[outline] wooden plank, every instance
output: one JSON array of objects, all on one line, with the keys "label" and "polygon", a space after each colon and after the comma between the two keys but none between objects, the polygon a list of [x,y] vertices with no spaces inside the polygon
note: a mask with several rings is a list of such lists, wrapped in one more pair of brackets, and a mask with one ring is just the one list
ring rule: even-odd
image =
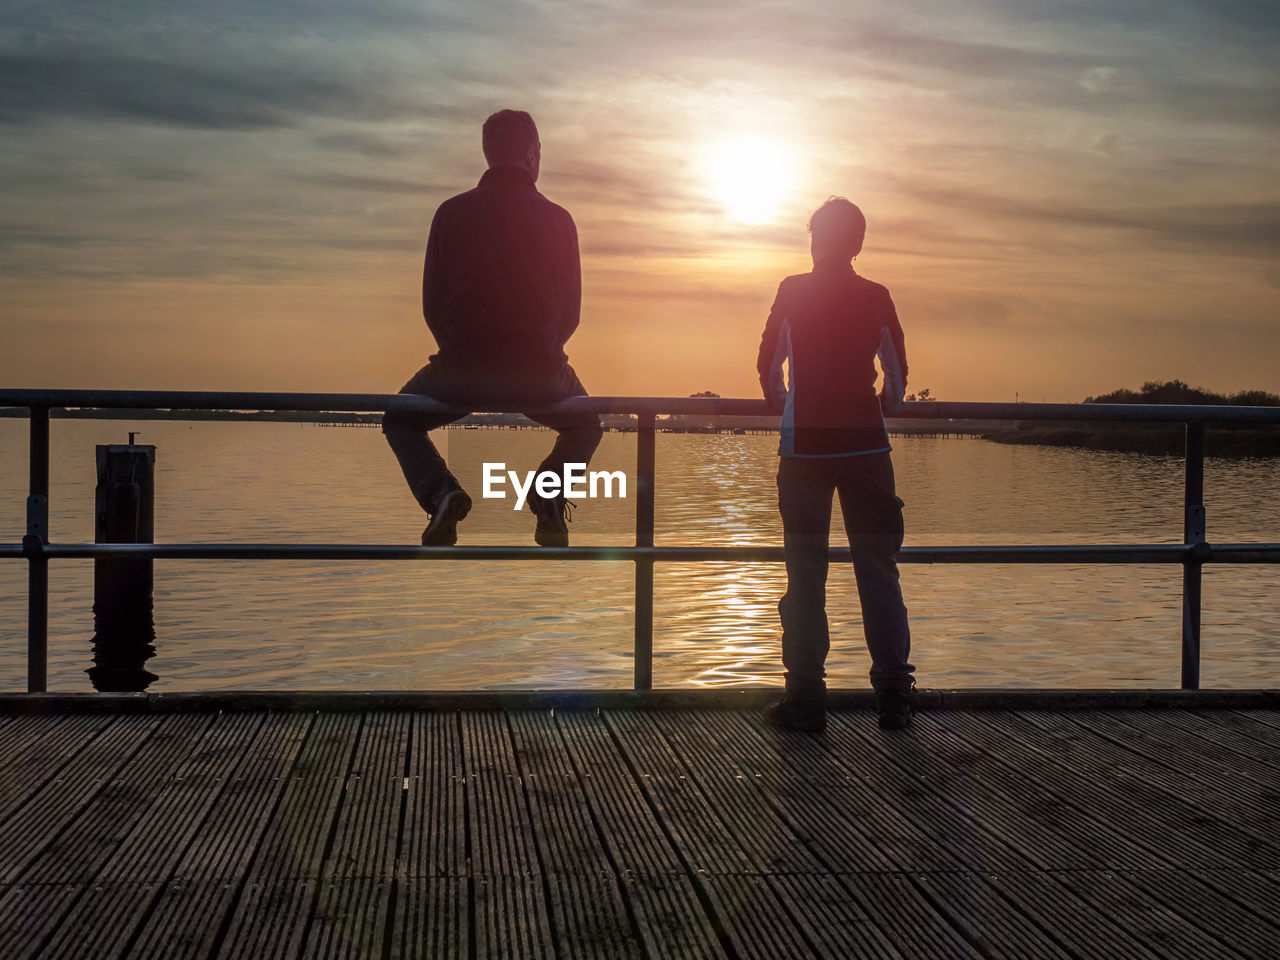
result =
[{"label": "wooden plank", "polygon": [[1280,916],[1280,871],[1212,870],[1200,870],[1189,872],[1196,880],[1248,909],[1253,915],[1264,919],[1269,923],[1275,923]]},{"label": "wooden plank", "polygon": [[857,732],[905,769],[923,775],[930,786],[954,799],[956,803],[974,806],[988,825],[1041,869],[1074,869],[1107,865],[1140,867],[1152,865],[1152,855],[1104,823],[1066,802],[1063,798],[1043,788],[1022,773],[964,742],[938,725],[923,721],[890,738],[877,729],[854,728],[841,717],[836,721]]},{"label": "wooden plank", "polygon": [[[841,869],[892,870],[897,868],[893,853],[886,850],[878,838],[871,835],[876,827],[865,822],[875,819],[877,804],[857,787],[841,793],[837,800],[829,796],[839,778],[827,775],[831,783],[820,785],[809,783],[783,758],[790,745],[784,746],[785,735],[768,740],[745,724],[749,722],[739,715],[709,711],[698,715],[697,720],[705,729],[719,729],[721,748],[756,787],[809,853],[829,871]],[[797,735],[797,748],[808,735]]]},{"label": "wooden plank", "polygon": [[397,881],[397,900],[390,955],[391,960],[465,960],[472,956],[470,945],[471,909],[468,889],[469,881],[461,877],[411,876]]},{"label": "wooden plank", "polygon": [[234,878],[206,880],[174,879],[160,887],[155,896],[151,912],[143,923],[129,952],[132,957],[155,957],[167,960],[201,960],[212,955],[216,949],[222,930],[238,900],[242,885]]},{"label": "wooden plank", "polygon": [[318,879],[274,876],[263,883],[251,882],[243,889],[230,926],[215,955],[226,960],[243,960],[250,957],[260,960],[290,960],[306,956],[303,952],[303,937],[315,898]]},{"label": "wooden plank", "polygon": [[1061,875],[1028,871],[1015,873],[985,873],[983,879],[1021,912],[1033,920],[1043,929],[1054,932],[1069,945],[1071,954],[1089,960],[1113,960],[1118,957],[1134,960],[1160,960],[1161,956],[1115,922],[1113,917],[1078,897],[1055,879]]},{"label": "wooden plank", "polygon": [[[922,839],[923,843],[947,854],[952,864],[945,869],[1031,869],[1033,863],[985,822],[979,809],[967,802],[958,802],[955,796],[932,789],[928,781],[918,773],[900,766],[878,747],[846,725],[831,723],[825,737],[824,744],[854,776],[860,776],[864,790],[898,811]],[[907,865],[912,869],[923,869],[929,860],[915,858],[916,862]],[[857,724],[865,725],[874,721],[864,715],[853,715]]]},{"label": "wooden plank", "polygon": [[143,922],[154,893],[154,885],[147,883],[91,883],[63,920],[40,954],[46,960],[81,960],[90,956],[97,960],[112,960],[125,956],[133,931]]},{"label": "wooden plank", "polygon": [[[413,717],[405,806],[406,812],[397,866],[397,876],[406,878],[425,877],[467,877],[466,812],[459,719],[457,713],[414,712]],[[447,890],[448,886],[414,885],[413,891]],[[435,901],[423,901],[424,908]]]},{"label": "wooden plank", "polygon": [[[1264,956],[1280,937],[1280,797],[1264,777],[1279,766],[1266,747],[1271,725],[1248,715],[1081,714],[1055,715],[920,713],[912,731],[882,736],[866,712],[834,716],[825,738],[766,730],[755,715],[718,711],[594,714],[522,713],[285,716],[83,716],[89,724],[22,716],[0,726],[0,743],[20,744],[0,764],[24,771],[23,805],[0,828],[0,869],[20,864],[0,890],[0,956],[313,957],[458,957],[823,956],[840,957],[1189,957]],[[1095,868],[1051,871],[966,869],[993,851],[1007,864],[1031,865],[1040,849],[1027,841],[1039,811],[1053,840],[1075,852],[1094,837]],[[1147,856],[1144,868],[1101,869],[1118,835],[1119,863]],[[486,869],[467,878],[467,847]],[[42,779],[34,758],[56,766]],[[934,865],[899,874],[909,862]]]},{"label": "wooden plank", "polygon": [[642,955],[640,942],[628,916],[617,875],[611,872],[599,876],[556,873],[547,877],[554,938],[559,956],[576,960],[590,960],[597,958],[612,960],[639,960]]},{"label": "wooden plank", "polygon": [[1224,776],[1246,776],[1262,787],[1272,787],[1280,782],[1280,732],[1266,739],[1248,739],[1241,737],[1225,725],[1220,726],[1201,716],[1180,711],[1164,711],[1158,714],[1131,711],[1114,711],[1111,715],[1130,727],[1161,739],[1170,747],[1200,756],[1220,767]]},{"label": "wooden plank", "polygon": [[658,731],[642,716],[630,712],[612,711],[603,715],[636,782],[690,872],[717,875],[737,875],[753,870],[752,858],[720,819],[695,780]]},{"label": "wooden plank", "polygon": [[805,960],[815,955],[812,946],[806,939],[802,928],[794,919],[765,877],[758,875],[721,876],[705,875],[696,878],[696,882],[715,919],[715,925],[735,957],[745,960],[782,960],[786,958]]},{"label": "wooden plank", "polygon": [[546,711],[522,711],[510,713],[514,753],[526,790],[535,839],[544,873],[554,936],[561,956],[639,958],[639,942],[623,901],[618,872],[606,849],[583,787],[569,760],[553,717]]},{"label": "wooden plank", "polygon": [[1029,776],[1077,806],[1102,817],[1171,866],[1188,868],[1212,866],[1223,867],[1238,864],[1250,841],[1224,824],[1202,817],[1197,810],[1107,766],[1092,766],[1054,749],[1051,741],[1037,728],[1008,713],[938,712],[933,712],[922,721],[940,724],[979,748],[1015,764]]},{"label": "wooden plank", "polygon": [[556,721],[606,847],[613,862],[622,875],[684,875],[684,868],[676,851],[668,840],[625,763],[618,753],[604,720],[595,712],[556,711]]},{"label": "wooden plank", "polygon": [[506,717],[501,711],[461,714],[461,721],[472,875],[477,877],[540,876],[541,870],[532,836],[532,828],[515,759]]},{"label": "wooden plank", "polygon": [[[1280,911],[1263,915],[1222,893],[1193,874],[1181,871],[1160,871],[1156,872],[1125,872],[1117,875],[1142,892],[1148,901],[1161,904],[1218,941],[1246,957],[1261,957],[1275,951],[1280,940]],[[1238,871],[1231,874],[1232,886],[1242,888],[1257,884],[1257,880]]]},{"label": "wooden plank", "polygon": [[1280,865],[1280,845],[1271,845],[1233,822],[1183,796],[1177,788],[1165,783],[1153,783],[1139,771],[1126,766],[1134,759],[1132,755],[1070,722],[1058,723],[1039,713],[1002,713],[988,718],[987,722],[1053,756],[1055,762],[1074,770],[1086,784],[1101,784],[1128,802],[1135,816],[1146,815],[1167,826],[1168,832],[1162,848],[1170,856],[1184,849],[1179,838],[1183,837],[1215,849],[1199,866],[1205,867],[1244,866],[1259,868]]},{"label": "wooden plank", "polygon": [[248,875],[217,956],[237,959],[248,956],[296,958],[303,955],[305,937],[321,877],[326,875],[325,855],[333,834],[362,721],[358,714],[318,714],[291,772],[280,800],[250,864]]},{"label": "wooden plank", "polygon": [[145,926],[139,933],[134,952],[142,956],[162,956],[169,960],[209,956],[235,905],[254,854],[280,802],[290,767],[303,743],[313,719],[311,715],[266,715],[232,776],[224,782],[209,816],[199,827],[156,899]]},{"label": "wooden plank", "polygon": [[[171,834],[167,823],[158,831],[135,833],[137,827],[150,816],[154,819],[155,803],[179,780],[181,771],[214,722],[214,717],[172,717],[178,723],[166,722],[133,756],[128,764],[119,769],[27,865],[21,876],[26,883],[93,882],[100,884],[147,880],[151,877],[114,877],[99,875],[105,865],[121,857],[132,858],[135,852],[122,846],[132,838],[145,846],[168,845]],[[154,851],[143,850],[140,858],[145,862]]]},{"label": "wooden plank", "polygon": [[260,717],[246,714],[237,716],[185,718],[189,730],[166,729],[167,737],[155,737],[154,749],[141,751],[119,781],[104,789],[68,830],[64,831],[26,873],[35,882],[93,881],[91,885],[60,920],[60,931],[50,949],[59,955],[72,956],[87,948],[104,957],[124,954],[138,927],[150,913],[154,901],[217,793],[214,774],[227,774],[239,760],[239,750],[260,724]]},{"label": "wooden plank", "polygon": [[1156,743],[1140,742],[1140,733],[1117,735],[1115,728],[1092,714],[1051,714],[1027,711],[1021,714],[1036,725],[1071,742],[1075,749],[1093,752],[1102,763],[1110,764],[1197,806],[1205,816],[1224,820],[1262,843],[1270,843],[1280,829],[1280,811],[1275,792],[1253,787],[1248,781],[1225,782],[1218,770],[1185,753],[1171,754]]},{"label": "wooden plank", "polygon": [[[359,714],[319,714],[286,784],[277,814],[270,823],[250,868],[249,883],[263,887],[288,879],[318,879],[324,872],[324,856],[342,797],[361,722]],[[284,884],[279,888],[291,890],[297,885]]]},{"label": "wooden plank", "polygon": [[549,712],[522,711],[510,713],[514,754],[528,797],[533,833],[543,868],[548,875],[591,876],[613,875],[615,869],[594,819],[586,794],[566,752],[554,720]]},{"label": "wooden plank", "polygon": [[1236,960],[1236,953],[1199,929],[1185,917],[1161,904],[1143,891],[1140,886],[1128,882],[1118,874],[1100,871],[1067,871],[1056,874],[1055,879],[1147,946],[1157,955],[1175,960]]},{"label": "wooden plank", "polygon": [[[920,788],[932,792],[960,811],[968,811],[981,822],[983,832],[992,834],[999,846],[984,841],[983,847],[999,850],[1001,845],[1016,850],[1023,860],[1043,869],[1054,864],[1097,864],[1092,853],[1081,849],[1071,836],[1060,831],[1055,823],[1057,810],[1041,798],[1027,796],[1023,784],[998,772],[991,781],[986,778],[988,759],[979,752],[932,742],[929,730],[919,723],[890,737],[869,724],[866,717],[832,715],[827,739],[838,756],[848,756],[851,763],[868,745],[907,774],[917,778]],[[855,754],[850,736],[862,741]]]},{"label": "wooden plank", "polygon": [[611,860],[619,873],[623,898],[647,957],[726,957],[710,920],[679,856],[624,756],[620,752],[603,716],[592,713],[556,711],[556,721]]},{"label": "wooden plank", "polygon": [[311,714],[276,714],[265,716],[253,740],[244,750],[243,760],[223,784],[210,815],[200,826],[173,872],[174,879],[190,884],[230,879],[243,880],[255,852],[280,802],[291,771],[314,720]]},{"label": "wooden plank", "polygon": [[769,875],[766,881],[793,917],[816,957],[838,960],[912,960],[911,956],[900,953],[840,881],[832,876],[804,875]]},{"label": "wooden plank", "polygon": [[477,956],[510,957],[514,960],[532,960],[556,955],[540,859],[533,837],[533,828],[506,715],[500,711],[461,714],[461,722],[468,819],[468,844],[472,875],[471,893],[474,907]]},{"label": "wooden plank", "polygon": [[387,928],[392,883],[390,879],[327,877],[323,881],[311,921],[303,954],[309,960],[363,960],[370,957],[381,957]]},{"label": "wooden plank", "polygon": [[1203,721],[1216,737],[1227,737],[1234,748],[1255,756],[1274,759],[1277,751],[1280,747],[1280,726],[1260,722],[1258,713],[1227,710],[1201,710],[1188,712],[1193,722]]},{"label": "wooden plank", "polygon": [[861,908],[878,926],[884,935],[903,956],[919,960],[978,960],[981,956],[947,920],[930,903],[908,877],[899,873],[842,874],[839,879]]},{"label": "wooden plank", "polygon": [[345,779],[343,798],[334,823],[332,844],[323,866],[323,877],[308,928],[303,955],[309,958],[354,958],[381,955],[391,907],[392,884],[406,782],[411,721],[407,713],[378,711],[365,715]]},{"label": "wooden plank", "polygon": [[[408,714],[378,711],[365,716],[346,781],[344,802],[337,819],[332,849],[325,867],[325,875],[347,879],[391,879],[398,847],[401,810],[405,792],[410,730]],[[349,889],[363,891],[364,886]]]},{"label": "wooden plank", "polygon": [[538,877],[493,875],[473,877],[471,889],[475,923],[475,957],[497,960],[549,960],[556,955],[542,881]]},{"label": "wooden plank", "polygon": [[70,907],[84,892],[85,884],[53,884],[4,887],[0,893],[0,957],[17,959],[37,956],[41,948],[57,928],[60,921]]},{"label": "wooden plank", "polygon": [[682,875],[661,874],[648,876],[636,875],[625,878],[624,887],[628,901],[632,904],[641,940],[649,957],[697,958],[701,960],[728,960],[729,955],[722,944],[715,927],[701,906],[697,892],[690,878]]},{"label": "wooden plank", "polygon": [[[807,798],[807,808],[824,816],[823,806],[834,806],[851,825],[847,837],[859,830],[865,837],[863,844],[889,860],[889,870],[959,870],[974,853],[966,851],[969,829],[948,837],[940,836],[936,824],[908,815],[898,797],[906,801],[926,794],[917,783],[889,782],[891,792],[869,789],[864,774],[877,766],[850,756],[857,750],[840,739],[849,732],[833,724],[824,737],[816,738],[795,731],[771,729],[756,714],[735,717],[743,739],[759,739],[775,751],[781,765],[793,771],[791,795]],[[828,866],[836,872],[865,872],[885,868],[856,850],[855,856],[827,857]],[[806,822],[805,836],[818,837]]]},{"label": "wooden plank", "polygon": [[[1071,719],[1100,737],[1131,752],[1136,756],[1179,774],[1189,774],[1218,793],[1235,797],[1246,796],[1271,812],[1263,822],[1280,826],[1276,816],[1280,811],[1280,794],[1274,789],[1280,778],[1268,772],[1259,780],[1222,757],[1222,751],[1206,749],[1194,739],[1179,735],[1177,729],[1169,729],[1159,724],[1133,724],[1126,721],[1121,711],[1091,712],[1072,715]],[[1144,764],[1144,770],[1151,770],[1151,764]]]},{"label": "wooden plank", "polygon": [[[168,750],[180,750],[184,742],[208,724],[208,718],[175,716],[162,719],[145,717],[121,717],[93,741],[93,749],[81,751],[52,779],[45,783],[13,817],[0,826],[0,882],[12,882],[26,871],[70,826],[75,833],[78,819],[101,792],[110,788],[114,797],[120,797],[127,802],[129,789],[125,780],[117,780],[135,755],[165,758]],[[62,849],[53,853],[60,863],[74,864],[74,851],[66,852],[64,840]],[[97,825],[95,832],[102,836],[112,824]],[[151,737],[159,737],[155,744],[148,742]]]},{"label": "wooden plank", "polygon": [[1046,931],[984,881],[979,873],[964,872],[917,874],[912,879],[941,913],[983,956],[997,960],[1028,960],[1069,956],[1089,956],[1088,952],[1080,954],[1072,949],[1070,931]]},{"label": "wooden plank", "polygon": [[645,719],[668,743],[695,780],[719,818],[732,832],[750,860],[753,873],[824,873],[826,868],[801,840],[757,783],[755,777],[741,769],[725,741],[734,735],[717,724],[704,722],[704,715],[684,712],[678,715],[651,713]]},{"label": "wooden plank", "polygon": [[[142,805],[139,811],[130,807],[102,811],[104,821],[119,823],[118,843],[106,850],[96,881],[108,883],[137,882],[163,883],[170,878],[190,841],[213,808],[261,726],[263,717],[259,714],[222,714],[211,718],[211,723],[175,757],[175,765],[166,770],[159,765],[148,771],[140,765],[127,771],[133,800]],[[81,853],[78,864],[83,868],[98,859]],[[96,812],[97,804],[86,811],[86,822]],[[90,837],[82,848],[88,851],[94,841]],[[74,842],[70,847],[74,858],[77,846]]]},{"label": "wooden plank", "polygon": [[7,737],[0,756],[0,822],[12,816],[74,757],[115,721],[111,715],[82,715],[62,716],[23,716],[14,718],[7,728]]},{"label": "wooden plank", "polygon": [[1275,730],[1280,730],[1280,710],[1268,709],[1239,709],[1225,712],[1232,712],[1260,726]]}]

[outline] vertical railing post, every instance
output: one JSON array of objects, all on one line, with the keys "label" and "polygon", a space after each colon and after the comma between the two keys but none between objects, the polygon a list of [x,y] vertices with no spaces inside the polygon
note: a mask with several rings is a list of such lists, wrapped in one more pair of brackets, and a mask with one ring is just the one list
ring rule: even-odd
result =
[{"label": "vertical railing post", "polygon": [[[1181,685],[1183,689],[1200,689],[1200,662],[1203,546],[1184,560],[1183,576]],[[1204,423],[1187,423],[1185,449],[1184,522],[1184,543],[1195,546],[1206,544],[1205,508],[1203,502],[1204,476]]]},{"label": "vertical railing post", "polygon": [[48,621],[48,558],[43,548],[48,542],[49,436],[49,407],[31,407],[30,412],[29,492],[27,503],[27,526],[23,541],[23,550],[29,562],[28,591],[28,692],[41,693],[47,690]]},{"label": "vertical railing post", "polygon": [[[655,415],[651,412],[637,413],[636,547],[649,547],[654,545],[655,511],[654,480],[656,454],[655,431]],[[635,562],[635,632],[634,687],[638,690],[652,690],[654,572],[652,558],[637,558]]]}]

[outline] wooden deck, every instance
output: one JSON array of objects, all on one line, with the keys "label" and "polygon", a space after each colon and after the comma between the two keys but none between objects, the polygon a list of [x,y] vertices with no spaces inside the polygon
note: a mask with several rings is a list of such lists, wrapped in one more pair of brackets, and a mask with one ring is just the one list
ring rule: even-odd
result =
[{"label": "wooden deck", "polygon": [[907,733],[881,733],[867,710],[838,710],[825,736],[774,735],[751,712],[730,710],[533,710],[79,714],[0,716],[0,957],[311,958],[784,958],[1274,958],[1280,938],[1280,710],[925,711]]}]

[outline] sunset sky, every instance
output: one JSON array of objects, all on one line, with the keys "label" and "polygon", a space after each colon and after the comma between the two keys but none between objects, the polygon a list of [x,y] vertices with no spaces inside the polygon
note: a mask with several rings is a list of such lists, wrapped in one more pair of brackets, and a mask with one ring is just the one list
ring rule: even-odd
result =
[{"label": "sunset sky", "polygon": [[608,2],[442,3],[419,0],[0,2],[0,299],[0,386],[394,392],[433,352],[419,305],[422,249],[435,206],[482,174],[480,123],[505,106],[532,112],[544,145],[539,189],[574,214],[581,241],[585,307],[569,357],[593,394],[756,395],[755,349],[779,279],[808,269],[807,214],[832,193],[862,205],[870,230],[856,269],[891,288],[906,332],[912,388],[959,400],[1066,400],[1173,376],[1217,390],[1280,389],[1280,57],[1280,7],[1250,0],[957,0],[891,3]]}]

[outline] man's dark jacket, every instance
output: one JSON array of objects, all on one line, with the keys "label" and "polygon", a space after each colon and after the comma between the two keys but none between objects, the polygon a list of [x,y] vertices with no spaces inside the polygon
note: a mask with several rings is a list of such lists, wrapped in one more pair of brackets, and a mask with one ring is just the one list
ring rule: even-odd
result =
[{"label": "man's dark jacket", "polygon": [[562,371],[567,361],[563,346],[579,324],[581,296],[580,264],[576,227],[568,212],[539,194],[530,175],[518,167],[489,168],[474,189],[446,200],[435,213],[427,245],[423,279],[424,318],[440,349],[431,362],[455,370],[535,378]]}]

